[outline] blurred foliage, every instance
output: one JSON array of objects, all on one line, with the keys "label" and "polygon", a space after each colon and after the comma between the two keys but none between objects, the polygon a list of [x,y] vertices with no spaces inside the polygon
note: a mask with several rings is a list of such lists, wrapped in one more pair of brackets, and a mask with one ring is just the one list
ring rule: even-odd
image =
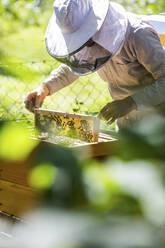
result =
[{"label": "blurred foliage", "polygon": [[[30,169],[29,181],[32,187],[40,192],[44,197],[40,207],[28,217],[29,224],[17,228],[15,234],[19,241],[13,241],[5,246],[1,243],[0,247],[16,248],[29,248],[33,247],[44,248],[54,247],[83,248],[156,248],[164,248],[165,244],[165,174],[165,158],[164,154],[165,132],[165,121],[163,116],[155,114],[147,116],[140,122],[131,127],[131,129],[124,129],[119,132],[119,140],[116,153],[111,157],[104,158],[104,160],[88,159],[83,158],[81,154],[76,154],[73,150],[61,145],[55,145],[43,142],[32,146],[26,154],[30,159],[32,168]],[[22,154],[26,148],[27,138],[22,131],[24,127],[20,125],[16,127],[12,124],[7,122],[0,125],[0,137],[4,137],[0,147],[3,147],[3,143],[6,150],[8,143],[10,161],[15,161],[15,157],[10,156],[10,148],[11,140],[22,140],[17,145],[23,148],[18,151],[17,146],[15,151],[18,160],[23,162],[25,158]],[[4,161],[5,157],[0,154],[0,161]],[[6,129],[8,134],[3,136]]]},{"label": "blurred foliage", "polygon": [[38,142],[38,141],[30,139],[30,131],[27,126],[28,125],[24,126],[20,125],[10,122],[0,122],[1,131],[0,134],[0,159],[2,159],[5,161],[21,161],[26,158],[27,158],[31,151],[37,146]]},{"label": "blurred foliage", "polygon": [[[127,129],[123,131],[121,131],[120,135],[122,139],[119,146],[120,153],[119,156],[126,161],[138,158],[145,160],[150,159],[160,159],[164,160],[165,159],[165,155],[164,151],[165,143],[164,135],[165,131],[165,121],[164,116],[155,113],[154,115],[150,115],[145,117],[144,120],[143,119],[137,127],[137,125],[133,126],[131,130]],[[125,150],[125,147],[128,147],[129,145],[129,149]],[[133,144],[133,146],[130,145]]]},{"label": "blurred foliage", "polygon": [[164,13],[165,11],[165,4],[164,0],[118,0],[115,2],[117,2],[124,6],[128,11],[133,12],[139,14],[153,14]]},{"label": "blurred foliage", "polygon": [[48,163],[42,163],[38,165],[32,170],[32,171],[29,177],[29,183],[32,187],[40,190],[44,190],[51,187],[53,184],[56,178],[56,169],[52,164]]}]

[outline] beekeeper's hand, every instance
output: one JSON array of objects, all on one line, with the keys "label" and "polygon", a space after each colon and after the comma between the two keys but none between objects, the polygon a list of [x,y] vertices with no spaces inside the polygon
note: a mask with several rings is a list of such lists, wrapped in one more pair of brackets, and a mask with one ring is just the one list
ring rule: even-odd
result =
[{"label": "beekeeper's hand", "polygon": [[130,96],[126,98],[121,100],[116,100],[107,104],[103,107],[99,113],[98,117],[103,120],[106,120],[109,125],[111,124],[117,119],[126,115],[132,111],[133,110],[137,109],[137,108],[136,104],[133,99]]},{"label": "beekeeper's hand", "polygon": [[38,87],[34,90],[26,95],[25,98],[25,102],[24,100],[25,106],[30,112],[34,112],[34,111],[35,108],[39,108],[41,104],[45,98],[45,97],[49,95],[49,90],[45,84],[42,84],[42,85]]}]

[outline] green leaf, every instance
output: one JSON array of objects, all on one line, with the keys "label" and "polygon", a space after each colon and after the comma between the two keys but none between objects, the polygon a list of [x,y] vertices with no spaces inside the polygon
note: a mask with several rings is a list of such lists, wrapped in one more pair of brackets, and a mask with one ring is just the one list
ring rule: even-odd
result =
[{"label": "green leaf", "polygon": [[29,182],[32,187],[40,190],[49,189],[55,181],[57,172],[55,167],[50,163],[42,163],[38,165],[31,171],[31,173],[29,178]]}]

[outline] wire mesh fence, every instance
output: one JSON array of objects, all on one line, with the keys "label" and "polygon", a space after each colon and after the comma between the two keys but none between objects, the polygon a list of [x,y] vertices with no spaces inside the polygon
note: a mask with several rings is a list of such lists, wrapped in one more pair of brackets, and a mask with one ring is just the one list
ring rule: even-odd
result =
[{"label": "wire mesh fence", "polygon": [[[95,115],[101,108],[104,104],[110,100],[107,84],[100,79],[98,75],[95,72],[93,75],[81,77],[69,86],[68,86],[52,95],[46,98],[42,107],[48,109],[57,110],[55,111],[71,112],[87,114]],[[22,81],[10,75],[0,75],[1,80],[0,89],[1,87],[0,94],[0,118],[3,119],[32,121],[33,115],[25,109],[24,103],[24,99],[27,93],[34,89],[44,81],[48,76],[43,73],[36,81],[29,82],[29,79],[25,79]],[[26,63],[26,65],[23,63],[15,64],[15,70],[22,70],[31,73],[30,69],[36,67],[38,72],[43,69],[43,63],[39,62]],[[57,64],[49,65],[44,62],[44,66],[49,67],[49,71],[53,70]],[[5,65],[1,65],[1,68],[4,69]]]}]

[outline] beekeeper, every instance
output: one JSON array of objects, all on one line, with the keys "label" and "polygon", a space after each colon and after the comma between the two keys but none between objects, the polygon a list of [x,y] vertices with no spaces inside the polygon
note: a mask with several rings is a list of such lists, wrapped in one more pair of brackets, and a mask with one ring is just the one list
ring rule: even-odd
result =
[{"label": "beekeeper", "polygon": [[48,96],[53,94],[75,81],[79,76],[86,75],[97,71],[99,75],[104,81],[108,82],[108,87],[113,101],[106,104],[99,113],[99,117],[105,120],[110,124],[117,119],[119,128],[121,126],[130,125],[135,121],[140,119],[151,109],[164,106],[165,98],[165,51],[161,43],[158,35],[152,26],[135,15],[130,13],[127,13],[121,5],[105,0],[56,0],[53,7],[53,14],[48,25],[46,33],[46,47],[49,54],[62,63],[60,67],[52,72],[51,76],[40,86],[26,96],[25,105],[28,110],[33,111],[35,107],[39,107],[41,102]]}]

